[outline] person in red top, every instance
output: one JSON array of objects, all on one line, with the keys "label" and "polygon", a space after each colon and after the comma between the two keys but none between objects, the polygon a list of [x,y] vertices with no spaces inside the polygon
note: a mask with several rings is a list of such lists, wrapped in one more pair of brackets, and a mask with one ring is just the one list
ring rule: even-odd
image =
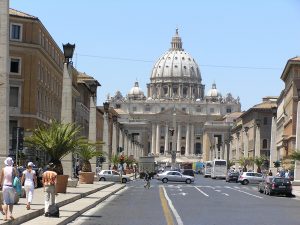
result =
[{"label": "person in red top", "polygon": [[44,191],[45,193],[45,216],[48,217],[49,215],[49,206],[55,204],[56,187],[56,183],[57,173],[53,171],[54,167],[54,163],[50,163],[47,168],[48,169],[45,173],[44,171],[42,178]]}]

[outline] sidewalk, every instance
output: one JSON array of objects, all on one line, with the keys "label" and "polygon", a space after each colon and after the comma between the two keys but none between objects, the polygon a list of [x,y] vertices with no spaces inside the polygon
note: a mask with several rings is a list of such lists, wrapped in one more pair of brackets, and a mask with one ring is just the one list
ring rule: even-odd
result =
[{"label": "sidewalk", "polygon": [[[60,208],[60,218],[54,218],[44,217],[44,195],[43,188],[35,189],[34,194],[33,201],[31,205],[31,210],[26,210],[26,198],[20,198],[19,203],[14,206],[13,215],[16,219],[13,221],[3,221],[3,217],[0,217],[0,224],[28,224],[32,225],[36,224],[40,225],[41,224],[45,225],[48,224],[66,224],[70,222],[79,216],[86,211],[95,206],[113,194],[114,194],[124,188],[127,185],[111,182],[103,182],[99,181],[92,184],[78,184],[77,188],[69,187],[67,189],[67,193],[59,193],[56,199],[57,203]],[[134,174],[128,174],[133,181],[134,179]]]},{"label": "sidewalk", "polygon": [[295,196],[300,198],[300,186],[292,186],[293,189],[292,192]]}]

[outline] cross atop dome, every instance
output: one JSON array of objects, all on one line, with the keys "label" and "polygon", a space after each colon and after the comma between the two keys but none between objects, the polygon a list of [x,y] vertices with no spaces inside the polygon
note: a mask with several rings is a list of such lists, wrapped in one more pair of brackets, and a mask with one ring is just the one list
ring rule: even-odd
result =
[{"label": "cross atop dome", "polygon": [[184,51],[183,47],[182,49],[182,44],[181,37],[180,37],[178,32],[178,28],[176,28],[176,31],[175,36],[172,37],[171,45],[171,49],[170,50]]}]

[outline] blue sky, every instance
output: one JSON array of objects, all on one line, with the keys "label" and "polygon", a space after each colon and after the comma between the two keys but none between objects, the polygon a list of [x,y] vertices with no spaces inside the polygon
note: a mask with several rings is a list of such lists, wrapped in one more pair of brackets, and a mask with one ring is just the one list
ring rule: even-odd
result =
[{"label": "blue sky", "polygon": [[220,92],[224,95],[230,91],[234,97],[240,96],[243,111],[260,102],[263,96],[278,96],[285,85],[279,78],[288,59],[300,55],[300,30],[298,25],[300,20],[300,0],[267,0],[235,1],[231,0],[223,1],[209,0],[205,1],[195,0],[153,0],[149,1],[133,0],[111,0],[102,1],[98,0],[78,1],[65,0],[61,1],[21,0],[10,0],[10,7],[37,16],[48,30],[58,44],[69,42],[76,44],[76,54],[73,60],[78,70],[85,72],[96,78],[103,85],[98,91],[98,104],[102,104],[108,92],[112,95],[119,89],[125,96],[137,79],[146,94],[146,85],[149,81],[152,68],[155,62],[164,52],[170,48],[170,42],[177,26],[183,42],[183,48],[192,55],[199,65],[202,76],[202,83],[206,85],[205,93],[215,81]]}]

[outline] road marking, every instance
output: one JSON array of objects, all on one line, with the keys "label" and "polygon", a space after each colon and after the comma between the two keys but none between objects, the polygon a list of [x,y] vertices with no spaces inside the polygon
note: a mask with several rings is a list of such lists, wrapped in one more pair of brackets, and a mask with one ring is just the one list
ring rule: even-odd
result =
[{"label": "road marking", "polygon": [[226,188],[231,189],[245,194],[258,198],[263,199],[263,197],[258,196],[244,191],[235,189],[235,188],[228,187]]},{"label": "road marking", "polygon": [[174,223],[172,215],[168,206],[168,203],[166,198],[164,194],[164,190],[163,187],[160,187],[159,193],[161,201],[161,203],[163,210],[164,214],[167,224],[168,225],[174,225]]},{"label": "road marking", "polygon": [[217,192],[221,192],[221,190],[214,190]]},{"label": "road marking", "polygon": [[226,193],[222,193],[223,195],[228,196],[230,195]]},{"label": "road marking", "polygon": [[209,195],[205,193],[199,188],[195,186],[196,189],[204,195],[204,196],[209,197]]},{"label": "road marking", "polygon": [[[173,213],[174,216],[176,220],[178,225],[183,225],[183,223],[180,216],[179,215],[172,202],[168,196],[166,190],[164,186],[163,185],[160,189],[160,194],[162,189],[163,190],[165,199],[168,201],[168,204]],[[172,224],[174,224],[173,222]]]},{"label": "road marking", "polygon": [[215,187],[209,186],[196,186],[202,188],[202,187],[206,188],[210,188],[215,189]]}]

